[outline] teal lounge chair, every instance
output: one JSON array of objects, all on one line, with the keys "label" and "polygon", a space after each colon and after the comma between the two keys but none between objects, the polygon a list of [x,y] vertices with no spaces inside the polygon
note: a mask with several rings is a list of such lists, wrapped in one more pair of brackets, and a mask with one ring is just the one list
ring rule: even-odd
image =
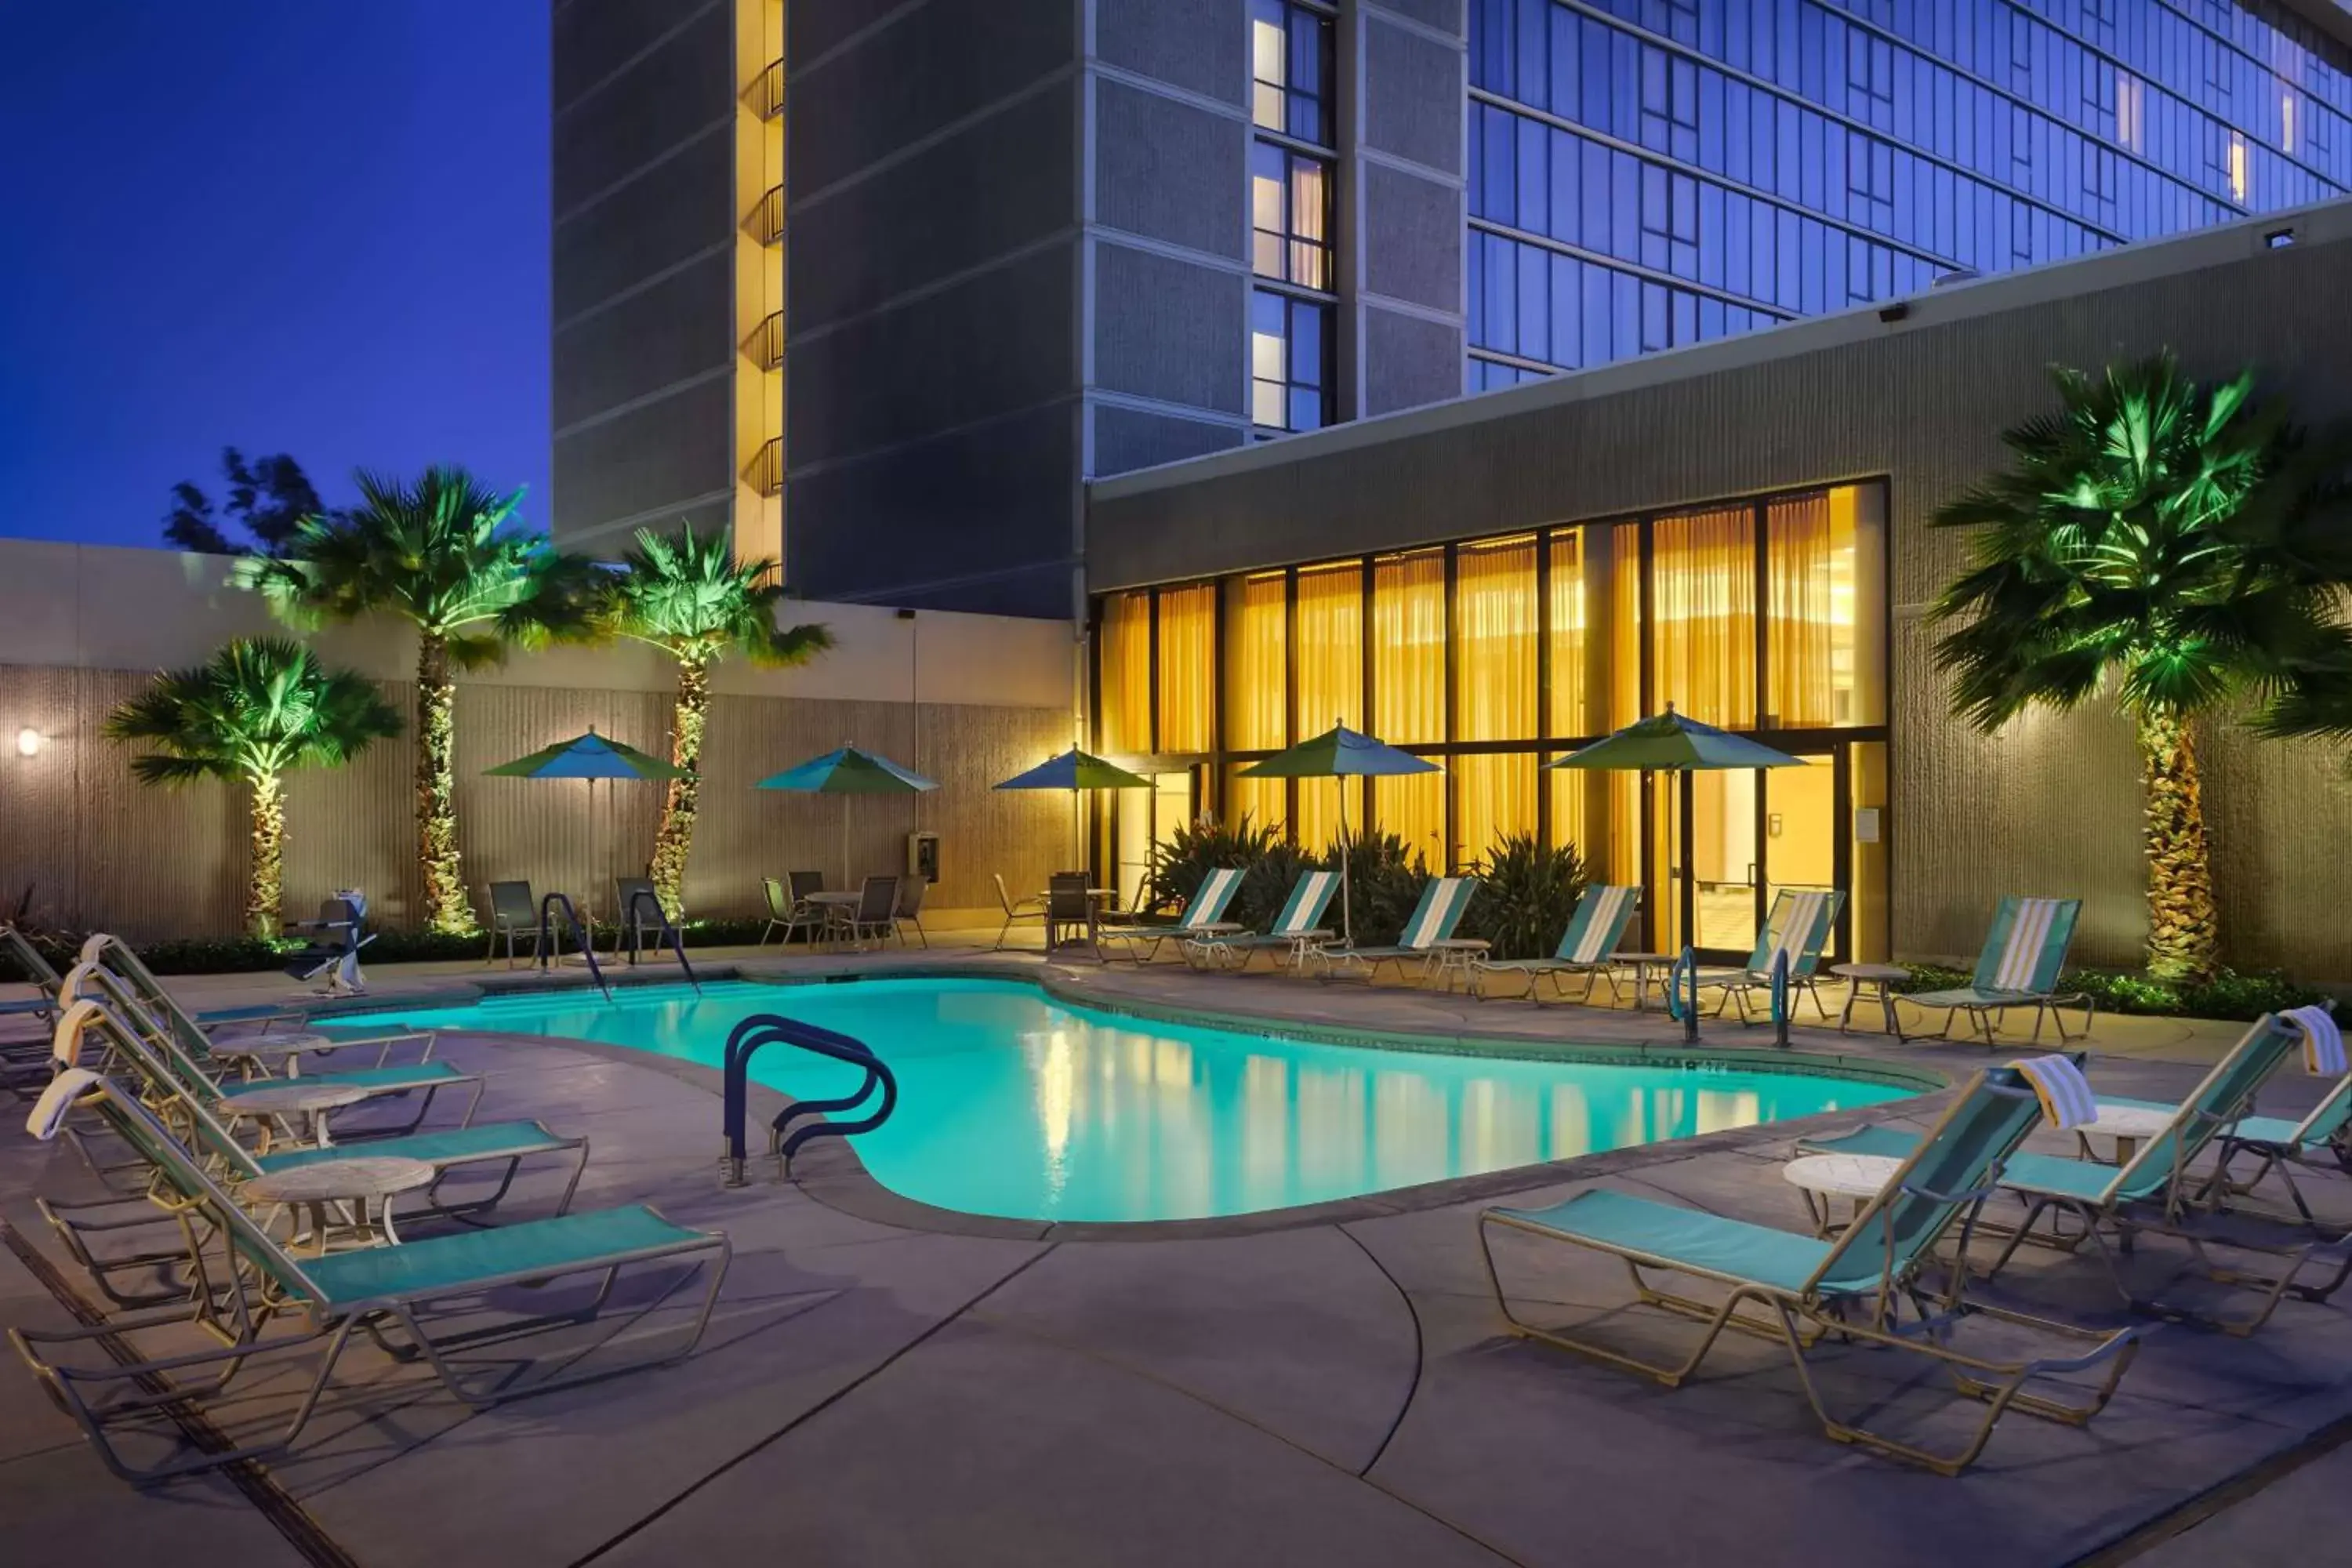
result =
[{"label": "teal lounge chair", "polygon": [[1588,999],[1595,978],[1608,978],[1613,999],[1617,993],[1612,971],[1612,956],[1641,900],[1638,887],[1597,885],[1584,889],[1553,956],[1547,959],[1488,961],[1481,957],[1472,963],[1474,994],[1485,999],[1486,976],[1500,973],[1522,974],[1528,977],[1524,998],[1539,1000],[1537,989],[1543,977],[1551,977],[1558,996],[1567,997],[1563,975],[1581,973],[1586,982],[1578,1000]]},{"label": "teal lounge chair", "polygon": [[[422,1358],[448,1392],[476,1409],[612,1374],[612,1367],[555,1375],[524,1388],[512,1387],[511,1344],[519,1334],[539,1325],[578,1322],[603,1311],[625,1267],[691,1262],[709,1270],[709,1282],[682,1345],[663,1359],[672,1363],[692,1353],[706,1329],[732,1253],[725,1234],[677,1226],[647,1205],[625,1206],[296,1260],[205,1171],[133,1093],[80,1068],[60,1076],[48,1093],[84,1103],[152,1164],[177,1201],[186,1249],[201,1271],[188,1300],[178,1306],[59,1331],[11,1328],[10,1342],[118,1476],[138,1484],[282,1453],[298,1439],[355,1331],[363,1331],[396,1356]],[[247,1363],[325,1342],[317,1370],[284,1428],[275,1436],[213,1451],[181,1454],[142,1469],[127,1465],[114,1437],[124,1429],[173,1436],[174,1410],[222,1398]],[[583,1276],[602,1276],[584,1302],[535,1299],[547,1314],[437,1336],[427,1330],[425,1310],[446,1303],[477,1316],[487,1294],[512,1287],[544,1287]],[[509,1357],[497,1384],[463,1381],[449,1352],[495,1339]],[[150,1356],[136,1347],[143,1333],[163,1330],[184,1346],[190,1324],[207,1330],[224,1342],[215,1348]],[[267,1330],[285,1317],[300,1321],[298,1332],[270,1336]],[[637,1318],[661,1305],[674,1291],[654,1291]],[[403,1400],[414,1385],[403,1379],[386,1392]]]},{"label": "teal lounge chair", "polygon": [[1316,946],[1307,955],[1323,964],[1322,979],[1332,979],[1338,965],[1361,967],[1367,981],[1376,979],[1381,966],[1392,963],[1402,966],[1416,960],[1423,964],[1423,978],[1448,975],[1458,969],[1466,975],[1470,959],[1485,950],[1485,943],[1457,944],[1453,935],[1478,884],[1467,877],[1431,879],[1395,944],[1387,947]]},{"label": "teal lounge chair", "polygon": [[1162,942],[1240,931],[1244,928],[1223,919],[1246,874],[1242,868],[1222,868],[1210,869],[1196,890],[1181,920],[1171,925],[1126,925],[1097,927],[1096,943],[1118,942],[1127,943],[1130,957],[1140,963],[1154,959]]},{"label": "teal lounge chair", "polygon": [[35,993],[34,996],[0,1002],[0,1016],[33,1016],[44,1022],[53,1021],[57,1008],[57,994],[63,977],[12,921],[0,921],[0,945],[12,958]]},{"label": "teal lounge chair", "polygon": [[[1906,995],[1899,1000],[1926,1010],[1944,1009],[1943,1026],[1935,1037],[1948,1039],[1957,1015],[1966,1011],[1980,1041],[1990,1048],[1996,1044],[1994,1017],[2009,1009],[2030,1006],[2035,1009],[2033,1039],[2038,1041],[2045,1015],[2056,1022],[2062,1043],[2088,1035],[2096,1002],[2085,994],[2057,994],[2055,989],[2082,908],[2080,900],[2011,897],[2002,898],[1968,987]],[[2072,1037],[2064,1031],[2061,1005],[2078,1005],[2084,1008],[2084,1029]],[[1904,1039],[1927,1037],[1921,1035],[1903,1035]]]},{"label": "teal lounge chair", "polygon": [[1793,1016],[1795,993],[1810,993],[1824,1022],[1831,1016],[1818,989],[1817,973],[1844,898],[1843,890],[1782,889],[1778,895],[1744,968],[1698,971],[1697,987],[1723,992],[1717,1014],[1736,1004],[1744,1025],[1759,1021],[1750,1014],[1749,996],[1757,991],[1769,994],[1776,958],[1786,954],[1790,1012]]},{"label": "teal lounge chair", "polygon": [[[1999,1184],[2025,1202],[2028,1211],[1986,1273],[1996,1276],[2029,1238],[2073,1251],[2090,1242],[2118,1296],[2135,1310],[2177,1321],[2193,1321],[2243,1337],[2261,1328],[2287,1293],[2320,1301],[2342,1286],[2352,1262],[2341,1244],[2304,1235],[2284,1244],[2256,1237],[2242,1228],[2205,1222],[2213,1192],[2210,1179],[2191,1173],[2190,1164],[2247,1115],[2256,1092],[2287,1058],[2301,1037],[2273,1015],[2259,1019],[2178,1107],[2169,1124],[2120,1165],[2023,1152],[2008,1160]],[[2126,1240],[2144,1231],[2186,1242],[2209,1279],[2256,1291],[2251,1315],[2229,1316],[2192,1310],[2132,1290],[2118,1268],[2104,1231]],[[1916,1134],[1874,1125],[1833,1137],[1800,1141],[1800,1151],[1905,1158],[1919,1142]],[[2212,1264],[2206,1252],[2212,1246],[2276,1258],[2279,1266],[2270,1273],[2252,1275]],[[2302,1280],[2303,1271],[2315,1266],[2337,1270],[2329,1280]],[[2080,1227],[2071,1234],[2054,1227],[2071,1215]],[[2053,1230],[2038,1234],[2034,1227],[2047,1216]]]},{"label": "teal lounge chair", "polygon": [[[2136,1329],[2100,1333],[1965,1300],[1966,1268],[1951,1268],[1941,1300],[1932,1304],[1918,1278],[1938,1240],[1958,1225],[1964,1257],[1974,1219],[2005,1162],[2040,1119],[2040,1100],[2021,1072],[1995,1067],[1972,1080],[1841,1235],[1824,1240],[1598,1187],[1542,1209],[1490,1208],[1480,1215],[1480,1238],[1498,1308],[1513,1331],[1652,1378],[1671,1389],[1690,1379],[1727,1328],[1777,1340],[1788,1349],[1811,1406],[1828,1436],[1952,1476],[1979,1457],[2000,1417],[2010,1408],[2079,1425],[2104,1408],[2136,1352]],[[1679,1363],[1654,1363],[1512,1315],[1496,1262],[1492,1234],[1499,1228],[1590,1249],[1623,1261],[1640,1302],[1705,1324],[1698,1345]],[[1957,1449],[1936,1453],[1831,1415],[1807,1363],[1811,1351],[1827,1338],[1918,1353],[1950,1371],[1963,1393],[1986,1402],[1983,1418]],[[2086,1346],[2064,1358],[1996,1362],[1961,1352],[1949,1342],[1949,1330],[1964,1317],[1977,1315],[2036,1328]],[[1648,1273],[1675,1273],[1729,1289],[1719,1304],[1670,1293],[1650,1283]],[[2027,1391],[2038,1377],[2084,1373],[2105,1364],[2101,1380],[2072,1396]],[[1917,1321],[1900,1321],[1907,1302]]]},{"label": "teal lounge chair", "polygon": [[1308,951],[1330,939],[1333,933],[1322,924],[1340,879],[1337,872],[1308,870],[1299,875],[1276,918],[1263,934],[1240,930],[1187,938],[1181,949],[1188,963],[1198,968],[1222,968],[1229,965],[1236,972],[1244,970],[1256,952],[1268,951],[1279,957],[1286,952],[1295,968]]}]

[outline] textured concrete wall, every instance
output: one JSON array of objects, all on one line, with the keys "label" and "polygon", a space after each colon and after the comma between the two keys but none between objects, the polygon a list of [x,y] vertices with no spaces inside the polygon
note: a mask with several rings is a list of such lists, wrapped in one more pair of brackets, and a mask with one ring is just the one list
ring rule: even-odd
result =
[{"label": "textured concrete wall", "polygon": [[[2170,345],[2195,374],[2225,374],[2250,363],[2311,423],[2352,416],[2352,313],[2314,304],[2352,299],[2352,205],[2341,205],[1931,294],[1891,323],[1866,310],[1366,424],[1096,488],[1089,509],[1088,574],[1094,590],[1580,521],[1854,478],[1887,477],[1891,496],[1893,934],[1900,953],[1952,956],[1973,952],[1993,903],[2005,892],[2074,893],[2087,900],[2080,957],[2116,965],[2133,961],[2142,935],[2138,784],[2128,734],[2110,711],[2035,717],[1983,739],[1949,719],[1921,610],[1962,563],[1963,539],[1927,526],[1934,509],[2004,459],[1999,431],[2051,404],[2047,363],[2094,365]],[[2232,957],[2330,981],[2352,980],[2352,947],[2341,933],[2338,847],[2352,831],[2352,795],[2321,748],[2257,744],[2220,723],[2207,729],[2208,799]],[[2262,237],[2291,220],[2299,243],[2268,250]]]},{"label": "textured concrete wall", "polygon": [[1464,297],[1466,29],[1460,0],[1364,0],[1342,23],[1343,113],[1352,129],[1342,190],[1341,232],[1351,237],[1353,253],[1343,262],[1343,290],[1353,322],[1352,362],[1343,357],[1344,411],[1367,417],[1454,397],[1461,394],[1466,327]]}]

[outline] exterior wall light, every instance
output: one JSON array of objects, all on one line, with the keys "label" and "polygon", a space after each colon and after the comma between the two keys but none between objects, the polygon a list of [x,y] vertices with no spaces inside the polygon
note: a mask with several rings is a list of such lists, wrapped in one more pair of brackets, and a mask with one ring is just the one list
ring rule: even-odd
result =
[{"label": "exterior wall light", "polygon": [[45,739],[39,731],[30,726],[20,728],[16,736],[16,751],[20,757],[30,758],[37,756],[41,749]]}]

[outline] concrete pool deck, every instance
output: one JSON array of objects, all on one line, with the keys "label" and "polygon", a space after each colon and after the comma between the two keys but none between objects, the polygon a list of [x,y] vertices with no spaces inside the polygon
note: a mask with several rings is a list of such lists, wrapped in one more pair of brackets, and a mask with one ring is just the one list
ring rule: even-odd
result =
[{"label": "concrete pool deck", "polygon": [[[1340,1215],[1277,1216],[1236,1233],[1132,1239],[1000,1221],[948,1231],[852,1210],[834,1162],[812,1162],[806,1182],[721,1190],[711,1075],[616,1051],[495,1037],[451,1037],[443,1053],[489,1076],[482,1119],[535,1116],[594,1142],[581,1205],[649,1201],[680,1222],[728,1229],[737,1255],[709,1338],[694,1360],[472,1415],[369,1347],[345,1359],[351,1386],[257,1489],[211,1478],[139,1494],[112,1480],[19,1366],[0,1366],[0,1510],[11,1540],[87,1563],[667,1563],[715,1553],[824,1563],[2238,1563],[2347,1466],[2321,1454],[2352,1419],[2352,1323],[2337,1307],[2291,1303],[2252,1341],[2156,1325],[2114,1405],[2085,1430],[2011,1416],[1975,1471],[1947,1481],[1825,1441],[1775,1345],[1727,1341],[1698,1382],[1674,1392],[1507,1335],[1488,1297],[1473,1222],[1480,1200],[1354,1199]],[[1188,973],[1168,964],[1144,972],[1063,965],[1066,984],[1106,999],[1435,1036],[1636,1043],[1676,1037],[1663,1016]],[[1790,1135],[1768,1127],[1483,1179],[1532,1205],[1597,1182],[1794,1229],[1804,1214],[1777,1169]],[[1525,1246],[1501,1254],[1524,1313],[1660,1348],[1682,1328],[1633,1318],[1615,1265]],[[2181,1093],[2239,1027],[2103,1018],[2092,1042],[2104,1090],[2152,1098]],[[1949,1436],[1966,1414],[1883,1354],[1844,1351],[1823,1362],[1826,1395],[1915,1436]],[[64,1269],[30,1200],[96,1190],[78,1160],[11,1130],[0,1135],[0,1219]],[[2092,1265],[2044,1254],[2023,1258],[1998,1296],[2088,1321],[2117,1321]],[[1801,1047],[1966,1072],[1986,1053],[1800,1029]],[[0,1263],[0,1323],[63,1323],[66,1310],[15,1258]],[[675,1300],[610,1344],[566,1331],[536,1349],[625,1360],[681,1318]],[[377,969],[381,1003],[506,972],[457,963]],[[275,976],[173,981],[202,1006],[285,996]],[[272,1373],[222,1419],[234,1427],[284,1407],[291,1374]],[[885,960],[745,959],[747,974],[920,963],[893,952]],[[2352,1184],[2323,1177],[2316,1196],[2352,1218]],[[1762,1034],[1710,1022],[1708,1043],[1751,1047]],[[2277,1083],[2280,1109],[2317,1091],[2298,1075]],[[306,1556],[289,1542],[304,1518],[327,1542]],[[2159,1271],[2177,1252],[2150,1240],[2134,1266]],[[551,1190],[546,1175],[509,1201],[520,1215]]]}]

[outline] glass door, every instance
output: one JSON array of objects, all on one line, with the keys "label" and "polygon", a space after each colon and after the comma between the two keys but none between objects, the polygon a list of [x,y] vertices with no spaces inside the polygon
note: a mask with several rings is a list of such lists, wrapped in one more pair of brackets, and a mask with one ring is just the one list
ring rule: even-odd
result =
[{"label": "glass door", "polygon": [[[1836,755],[1808,755],[1803,767],[1784,767],[1765,771],[1761,818],[1763,879],[1759,909],[1769,910],[1772,900],[1782,890],[1827,891],[1848,886],[1842,827],[1846,814],[1840,805],[1847,792],[1844,766]],[[1849,912],[1842,909],[1822,959],[1824,963],[1843,960]]]},{"label": "glass door", "polygon": [[1115,877],[1110,884],[1123,910],[1140,910],[1148,891],[1154,850],[1168,845],[1178,831],[1196,816],[1196,770],[1188,769],[1150,774],[1153,787],[1148,795],[1141,791],[1118,792]]},{"label": "glass door", "polygon": [[[1826,890],[1849,885],[1851,853],[1843,833],[1850,788],[1840,755],[1806,755],[1801,767],[1655,775],[1650,814],[1651,866],[1647,902],[1656,920],[1656,952],[1677,952],[1686,942],[1710,963],[1738,963],[1749,957],[1776,896],[1783,889]],[[1842,913],[1826,959],[1843,959],[1847,919]]]}]

